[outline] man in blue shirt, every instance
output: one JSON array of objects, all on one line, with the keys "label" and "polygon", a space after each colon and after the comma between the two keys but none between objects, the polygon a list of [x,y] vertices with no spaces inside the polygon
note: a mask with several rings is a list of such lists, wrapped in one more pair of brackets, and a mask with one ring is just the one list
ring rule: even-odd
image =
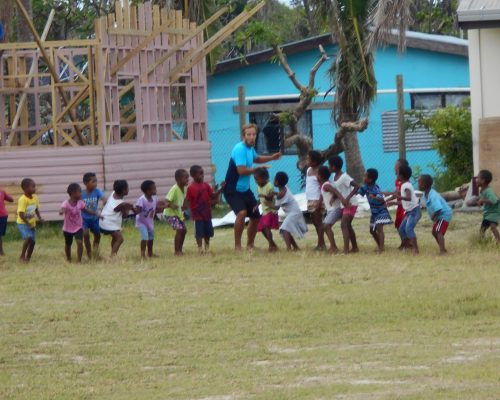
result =
[{"label": "man in blue shirt", "polygon": [[255,124],[248,124],[243,126],[242,131],[242,140],[233,148],[225,180],[224,195],[227,202],[236,215],[236,219],[234,227],[235,245],[235,250],[241,250],[241,239],[245,224],[246,217],[250,217],[247,233],[247,248],[252,249],[253,247],[260,215],[256,207],[258,204],[253,193],[250,189],[250,179],[254,172],[253,163],[260,164],[280,159],[282,154],[278,152],[268,156],[259,156],[254,149],[258,129]]}]

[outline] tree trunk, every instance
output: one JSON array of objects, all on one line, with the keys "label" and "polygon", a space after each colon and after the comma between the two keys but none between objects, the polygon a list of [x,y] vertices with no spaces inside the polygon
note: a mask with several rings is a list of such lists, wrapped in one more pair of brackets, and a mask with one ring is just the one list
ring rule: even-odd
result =
[{"label": "tree trunk", "polygon": [[311,35],[317,35],[318,31],[316,25],[314,16],[309,3],[309,0],[302,0],[309,26]]},{"label": "tree trunk", "polygon": [[344,140],[346,167],[347,172],[356,182],[360,183],[363,181],[365,170],[361,155],[357,136],[359,132],[353,131],[355,132],[349,132],[345,135]]},{"label": "tree trunk", "polygon": [[[17,34],[19,42],[30,42],[34,40],[34,39],[23,17],[18,17],[17,21]],[[32,20],[32,11],[31,0],[20,0],[26,10]],[[18,16],[20,12],[18,11]]]}]

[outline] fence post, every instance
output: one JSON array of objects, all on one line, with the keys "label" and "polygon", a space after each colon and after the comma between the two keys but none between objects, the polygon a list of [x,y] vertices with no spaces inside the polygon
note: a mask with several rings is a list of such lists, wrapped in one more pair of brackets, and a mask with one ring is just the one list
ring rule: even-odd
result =
[{"label": "fence post", "polygon": [[398,119],[398,131],[399,153],[399,159],[406,159],[406,142],[405,133],[404,108],[404,98],[403,81],[403,77],[400,73],[396,77],[397,97]]},{"label": "fence post", "polygon": [[238,93],[239,113],[239,117],[240,133],[242,132],[242,128],[246,124],[246,120],[245,99],[245,87],[243,86],[239,86],[238,89]]}]

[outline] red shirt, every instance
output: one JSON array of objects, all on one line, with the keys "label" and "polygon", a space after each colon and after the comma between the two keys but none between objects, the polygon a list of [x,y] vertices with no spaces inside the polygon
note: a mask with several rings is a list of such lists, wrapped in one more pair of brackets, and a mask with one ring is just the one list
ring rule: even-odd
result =
[{"label": "red shirt", "polygon": [[[397,228],[400,225],[405,215],[405,212],[403,207],[401,201],[397,201],[396,219],[395,223]],[[397,192],[400,192],[402,183],[396,177],[395,184],[395,188]]]},{"label": "red shirt", "polygon": [[204,182],[200,183],[192,182],[187,189],[186,197],[189,202],[190,209],[191,211],[192,219],[196,221],[206,221],[211,220],[212,216],[211,209],[211,197],[213,193],[212,188],[208,184]]},{"label": "red shirt", "polygon": [[11,196],[8,195],[5,191],[1,190],[0,191],[0,217],[4,217],[8,216],[8,212],[5,206],[5,200],[13,201],[11,200],[13,200]]}]

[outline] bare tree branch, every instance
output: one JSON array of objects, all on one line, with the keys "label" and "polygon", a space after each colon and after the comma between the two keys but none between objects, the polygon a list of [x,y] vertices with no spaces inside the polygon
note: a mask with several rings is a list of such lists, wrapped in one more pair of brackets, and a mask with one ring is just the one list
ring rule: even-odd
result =
[{"label": "bare tree branch", "polygon": [[317,62],[315,64],[310,71],[309,76],[309,88],[314,88],[315,77],[316,73],[323,63],[329,59],[329,58],[322,45],[319,45],[319,48],[321,55]]},{"label": "bare tree branch", "polygon": [[290,67],[286,59],[286,57],[279,46],[273,43],[272,47],[275,53],[279,60],[282,67],[283,68],[294,85],[300,92],[302,92],[306,89],[296,78],[295,73]]}]

